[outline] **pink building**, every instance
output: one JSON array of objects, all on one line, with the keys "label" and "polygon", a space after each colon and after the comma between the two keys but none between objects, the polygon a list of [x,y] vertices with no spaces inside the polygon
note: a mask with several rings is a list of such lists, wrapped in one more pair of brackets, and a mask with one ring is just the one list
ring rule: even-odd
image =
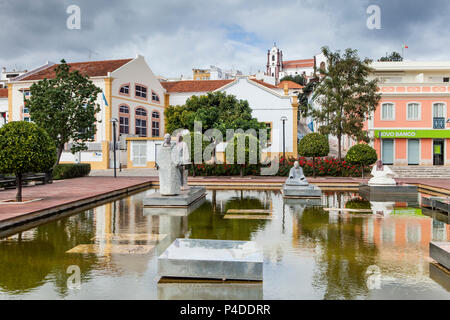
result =
[{"label": "pink building", "polygon": [[396,165],[450,166],[450,62],[376,62],[371,66],[376,70],[374,76],[381,80],[380,89],[382,96],[379,106],[366,126],[374,140],[374,147],[385,164]]}]

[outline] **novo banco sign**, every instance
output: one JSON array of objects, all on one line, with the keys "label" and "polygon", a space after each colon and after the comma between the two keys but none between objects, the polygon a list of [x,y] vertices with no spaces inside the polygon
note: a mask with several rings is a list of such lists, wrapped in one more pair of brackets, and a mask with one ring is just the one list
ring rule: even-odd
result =
[{"label": "novo banco sign", "polygon": [[398,139],[405,138],[403,139],[434,138],[438,138],[442,139],[445,138],[450,138],[450,130],[420,130],[402,129],[397,130],[375,130],[375,138],[386,139]]}]

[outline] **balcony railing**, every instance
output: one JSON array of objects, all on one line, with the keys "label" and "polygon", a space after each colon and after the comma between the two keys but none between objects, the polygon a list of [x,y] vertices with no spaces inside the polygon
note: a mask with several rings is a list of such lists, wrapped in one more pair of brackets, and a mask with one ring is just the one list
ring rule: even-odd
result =
[{"label": "balcony railing", "polygon": [[445,129],[445,118],[441,117],[436,117],[434,118],[433,119],[433,128],[436,129]]}]

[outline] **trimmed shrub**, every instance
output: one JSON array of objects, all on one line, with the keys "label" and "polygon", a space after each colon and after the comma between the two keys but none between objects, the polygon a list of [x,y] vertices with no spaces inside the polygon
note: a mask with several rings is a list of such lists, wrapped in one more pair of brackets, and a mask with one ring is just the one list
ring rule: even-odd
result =
[{"label": "trimmed shrub", "polygon": [[[377,161],[378,157],[375,149],[370,146],[366,144],[357,144],[350,148],[347,153],[346,157],[346,161],[354,165],[358,165],[362,167],[365,166],[371,166]],[[364,178],[364,171],[363,173],[362,172]]]},{"label": "trimmed shrub", "polygon": [[53,177],[55,180],[68,179],[87,176],[90,173],[91,169],[91,164],[79,163],[77,164],[59,164],[54,168],[53,173]]},{"label": "trimmed shrub", "polygon": [[55,161],[56,157],[56,148],[53,141],[45,130],[33,123],[22,121],[15,121],[7,124],[0,128],[0,173],[13,173],[16,177],[17,190],[16,201],[22,203],[22,178],[24,174],[31,172],[47,172],[51,168]]},{"label": "trimmed shrub", "polygon": [[[315,158],[318,157],[324,157],[328,155],[330,150],[329,146],[329,142],[327,136],[317,133],[310,133],[300,140],[298,148],[300,156],[305,157],[313,157],[313,164],[315,164]],[[315,178],[316,174],[315,169],[315,165],[313,167],[313,175]]]}]

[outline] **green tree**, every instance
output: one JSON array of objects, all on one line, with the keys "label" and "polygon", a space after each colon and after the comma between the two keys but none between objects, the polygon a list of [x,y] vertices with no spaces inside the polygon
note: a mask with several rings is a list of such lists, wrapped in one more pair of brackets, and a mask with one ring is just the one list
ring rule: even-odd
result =
[{"label": "green tree", "polygon": [[22,201],[22,180],[23,174],[30,172],[46,172],[51,168],[54,163],[56,155],[55,145],[49,136],[44,130],[33,123],[21,121],[17,122],[11,122],[0,128],[0,173],[14,173],[16,177],[17,190],[16,199],[17,203]]},{"label": "green tree", "polygon": [[304,75],[299,75],[291,76],[293,75],[288,75],[284,77],[279,81],[292,81],[302,86],[305,86],[307,81],[307,80]]},{"label": "green tree", "polygon": [[403,61],[403,58],[399,53],[395,52],[390,53],[392,54],[387,54],[386,52],[386,56],[382,57],[377,61],[381,62],[399,62]]},{"label": "green tree", "polygon": [[226,154],[226,163],[240,164],[240,176],[244,176],[243,175],[244,166],[249,165],[256,165],[260,162],[261,156],[261,148],[259,140],[254,136],[250,134],[237,134],[233,137],[232,141],[228,142],[225,152]]},{"label": "green tree", "polygon": [[348,151],[346,155],[346,161],[352,164],[361,166],[362,173],[362,177],[364,177],[364,166],[368,166],[372,165],[377,161],[378,157],[375,149],[370,146],[366,144],[358,144],[351,147]]},{"label": "green tree", "polygon": [[310,133],[300,140],[298,149],[299,151],[299,155],[305,157],[313,157],[313,177],[316,178],[315,167],[315,157],[324,157],[328,155],[330,150],[327,136],[316,133]]},{"label": "green tree", "polygon": [[57,153],[56,160],[54,166],[58,164],[65,144],[69,142],[73,142],[72,153],[87,149],[85,142],[93,141],[96,130],[96,120],[95,115],[100,111],[100,107],[96,102],[98,94],[102,92],[89,78],[76,71],[71,72],[70,67],[63,59],[60,64],[55,67],[56,76],[52,79],[44,79],[32,85],[30,89],[31,93],[30,99],[26,102],[26,106],[29,110],[31,119],[39,126],[45,129],[53,140],[56,147]]},{"label": "green tree", "polygon": [[324,76],[315,90],[313,98],[320,104],[320,108],[310,109],[310,113],[315,120],[320,123],[319,131],[323,134],[331,134],[337,137],[338,141],[338,159],[342,159],[341,152],[342,138],[345,134],[353,138],[358,141],[370,142],[367,131],[363,130],[365,121],[370,119],[371,115],[376,109],[381,97],[378,91],[378,79],[371,80],[367,79],[373,70],[369,65],[372,61],[368,59],[361,61],[356,50],[347,49],[342,55],[340,51],[332,52],[325,46],[322,51],[328,61],[327,65],[327,69],[322,71]]},{"label": "green tree", "polygon": [[257,131],[260,129],[266,129],[266,125],[260,122],[255,118],[252,117],[252,110],[246,100],[238,100],[235,96],[220,92],[208,93],[202,96],[193,96],[186,101],[185,105],[179,106],[171,106],[165,110],[166,128],[167,132],[171,133],[180,128],[187,129],[192,132],[194,131],[194,121],[198,121],[202,122],[202,133],[209,129],[219,129],[225,138],[227,129],[241,129],[245,131],[249,129],[254,129]]},{"label": "green tree", "polygon": [[309,99],[311,95],[316,87],[318,83],[317,81],[310,81],[303,89],[301,93],[298,96],[299,107],[298,116],[298,121],[300,121],[301,114],[302,115],[307,116],[309,112],[310,107],[309,104]]}]

